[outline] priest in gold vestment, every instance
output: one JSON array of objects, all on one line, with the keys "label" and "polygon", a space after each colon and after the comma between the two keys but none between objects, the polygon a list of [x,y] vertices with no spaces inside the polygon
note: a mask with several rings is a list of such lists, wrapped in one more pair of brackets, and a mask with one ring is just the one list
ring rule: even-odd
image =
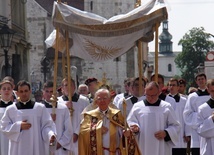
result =
[{"label": "priest in gold vestment", "polygon": [[[79,154],[82,155],[140,155],[138,147],[134,137],[129,130],[125,130],[125,126],[124,125],[126,122],[120,110],[112,108],[108,105],[111,101],[110,92],[106,89],[99,89],[95,94],[95,101],[98,106],[96,109],[84,113],[84,117],[81,124],[79,135]],[[126,136],[126,141],[125,139]]]}]

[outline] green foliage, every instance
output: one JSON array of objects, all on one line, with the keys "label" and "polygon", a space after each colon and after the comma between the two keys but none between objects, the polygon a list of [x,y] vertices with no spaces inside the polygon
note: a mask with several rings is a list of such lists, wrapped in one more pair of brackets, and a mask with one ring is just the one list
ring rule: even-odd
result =
[{"label": "green foliage", "polygon": [[181,72],[181,77],[185,79],[187,82],[187,87],[192,86],[194,83],[194,76],[197,72],[197,69],[196,69],[199,64],[202,63],[204,64],[206,53],[214,49],[214,42],[210,40],[208,40],[212,37],[207,33],[206,33],[203,27],[199,27],[201,28],[192,28],[189,32],[185,34],[178,44],[182,46],[182,52],[175,58],[175,62],[178,68],[180,68]]}]

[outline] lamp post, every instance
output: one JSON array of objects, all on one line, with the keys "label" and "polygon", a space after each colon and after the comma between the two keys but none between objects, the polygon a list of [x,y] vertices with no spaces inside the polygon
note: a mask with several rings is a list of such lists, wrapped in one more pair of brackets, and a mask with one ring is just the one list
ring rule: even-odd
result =
[{"label": "lamp post", "polygon": [[4,51],[5,63],[5,76],[10,75],[9,70],[8,52],[12,42],[13,36],[15,33],[15,31],[11,29],[5,24],[4,24],[0,31],[0,41],[1,49],[2,47]]},{"label": "lamp post", "polygon": [[41,61],[41,66],[42,64],[41,71],[44,75],[44,84],[46,81],[47,72],[48,74],[50,71],[50,66],[49,68],[50,62],[50,60],[45,56],[44,56]]}]

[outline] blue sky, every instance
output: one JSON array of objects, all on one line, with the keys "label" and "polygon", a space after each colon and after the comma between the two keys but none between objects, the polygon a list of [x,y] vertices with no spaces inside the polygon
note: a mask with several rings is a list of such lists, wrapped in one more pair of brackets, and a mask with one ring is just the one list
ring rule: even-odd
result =
[{"label": "blue sky", "polygon": [[[172,39],[173,45],[173,51],[181,51],[182,47],[177,45],[179,41],[184,35],[184,34],[194,27],[204,27],[206,31],[207,32],[213,34],[214,34],[214,0],[168,0],[167,3],[169,4],[168,15],[168,25],[169,31],[173,37]],[[154,41],[153,41],[149,43],[149,51],[154,51],[155,47]],[[162,23],[159,29],[159,35],[162,31]],[[214,41],[214,38],[211,39]]]}]

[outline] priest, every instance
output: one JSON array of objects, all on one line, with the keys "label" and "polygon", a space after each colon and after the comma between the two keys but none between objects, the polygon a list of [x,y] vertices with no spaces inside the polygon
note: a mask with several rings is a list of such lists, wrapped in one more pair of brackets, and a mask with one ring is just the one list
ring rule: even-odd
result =
[{"label": "priest", "polygon": [[[124,123],[124,119],[120,111],[120,110],[112,108],[109,105],[111,99],[109,91],[106,89],[99,89],[95,94],[94,100],[98,106],[96,109],[89,111],[84,114],[84,118],[81,123],[80,131],[79,136],[79,154],[84,155],[119,155],[123,154],[123,151],[126,150],[128,155],[139,155],[140,153],[136,143],[134,137],[130,135],[128,130],[125,130]],[[121,142],[123,135],[129,138],[127,140],[128,143],[124,143],[123,147],[128,149],[122,150],[122,144]]]},{"label": "priest", "polygon": [[65,101],[59,101],[56,103],[55,112],[54,114],[53,112],[53,108],[51,98],[53,94],[53,83],[52,81],[48,81],[44,84],[43,89],[43,98],[42,102],[45,106],[52,117],[56,126],[57,139],[56,142],[56,147],[51,147],[51,152],[54,152],[54,155],[69,155],[71,149],[72,143],[72,136],[73,136],[71,120],[70,113],[66,105],[65,106]]}]

